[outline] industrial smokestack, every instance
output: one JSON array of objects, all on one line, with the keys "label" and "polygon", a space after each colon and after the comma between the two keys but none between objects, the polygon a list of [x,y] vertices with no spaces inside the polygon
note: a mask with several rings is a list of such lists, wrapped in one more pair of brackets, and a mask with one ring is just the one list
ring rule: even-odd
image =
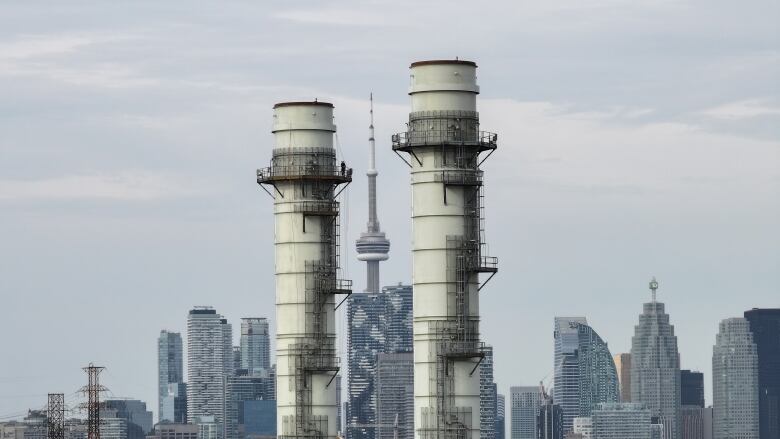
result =
[{"label": "industrial smokestack", "polygon": [[275,140],[271,166],[257,171],[257,183],[273,188],[266,191],[274,197],[276,292],[277,429],[279,438],[336,438],[338,432],[337,417],[337,391],[334,379],[339,369],[336,347],[335,320],[334,316],[335,294],[351,294],[351,281],[339,279],[339,203],[335,201],[338,187],[351,181],[352,170],[337,160],[332,138],[337,128],[333,122],[333,104],[315,101],[278,103],[274,107],[273,131]]},{"label": "industrial smokestack", "polygon": [[476,83],[476,64],[470,61],[450,60],[417,61],[411,65],[410,91],[412,110],[409,115],[408,131],[394,135],[392,140],[394,152],[408,152],[413,196],[413,242],[415,421],[415,437],[419,439],[478,439],[480,435],[480,394],[478,366],[484,357],[483,346],[479,338],[479,273],[489,273],[488,281],[497,271],[497,259],[484,254],[482,175],[479,165],[486,157],[480,157],[483,152],[492,153],[496,148],[497,135],[480,131],[476,100],[479,89]]}]

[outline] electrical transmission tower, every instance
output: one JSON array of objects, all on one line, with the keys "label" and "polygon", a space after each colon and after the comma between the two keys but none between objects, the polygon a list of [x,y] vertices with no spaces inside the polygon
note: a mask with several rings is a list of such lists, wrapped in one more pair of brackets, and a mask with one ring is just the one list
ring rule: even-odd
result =
[{"label": "electrical transmission tower", "polygon": [[47,418],[47,439],[64,439],[65,435],[65,409],[64,394],[60,393],[48,393]]},{"label": "electrical transmission tower", "polygon": [[90,365],[82,369],[88,374],[88,385],[80,390],[87,395],[87,402],[85,405],[88,415],[87,424],[87,439],[100,439],[100,393],[108,389],[99,384],[99,374],[106,368],[93,365],[91,362]]}]

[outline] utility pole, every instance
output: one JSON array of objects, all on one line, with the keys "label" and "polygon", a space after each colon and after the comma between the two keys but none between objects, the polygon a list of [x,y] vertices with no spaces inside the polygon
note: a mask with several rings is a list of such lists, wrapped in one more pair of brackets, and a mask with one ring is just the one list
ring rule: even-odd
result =
[{"label": "utility pole", "polygon": [[64,398],[64,394],[60,393],[48,393],[47,416],[47,439],[64,439],[64,426],[65,418],[64,413],[65,407]]},{"label": "utility pole", "polygon": [[87,439],[100,439],[100,393],[107,389],[99,384],[99,374],[106,368],[95,366],[91,363],[82,369],[88,374],[88,386],[82,387],[81,391],[87,395],[87,399],[86,408],[88,416],[87,423]]}]

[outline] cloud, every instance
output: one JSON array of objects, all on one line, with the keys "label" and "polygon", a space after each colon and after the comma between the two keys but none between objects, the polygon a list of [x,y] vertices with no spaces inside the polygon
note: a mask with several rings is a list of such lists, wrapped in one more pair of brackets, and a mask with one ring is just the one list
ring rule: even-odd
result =
[{"label": "cloud", "polygon": [[382,14],[375,12],[360,11],[355,9],[344,9],[325,8],[321,9],[291,9],[278,12],[273,16],[279,19],[302,23],[331,25],[344,26],[386,26],[395,23],[402,24],[399,22],[388,21]]},{"label": "cloud", "polygon": [[69,35],[61,36],[31,35],[20,38],[15,41],[0,43],[0,60],[38,58],[43,56],[58,55],[72,52],[81,47],[95,43],[95,39],[85,35]]},{"label": "cloud", "polygon": [[204,187],[193,188],[193,181],[183,176],[159,173],[126,171],[115,174],[104,174],[76,175],[34,180],[0,180],[0,201],[63,200],[100,200],[145,201],[199,195],[203,195]]},{"label": "cloud", "polygon": [[[599,192],[628,195],[643,194],[668,197],[667,202],[677,204],[684,212],[686,200],[692,196],[715,207],[726,197],[732,196],[761,205],[773,191],[770,181],[778,175],[778,142],[710,131],[698,125],[674,121],[647,121],[625,115],[648,114],[654,110],[622,108],[614,111],[580,110],[550,102],[525,102],[501,99],[482,99],[479,104],[484,129],[499,131],[499,150],[495,155],[501,159],[488,165],[496,170],[491,177],[508,182],[522,180],[522,184],[551,190]],[[706,181],[711,187],[703,189],[699,186]],[[695,181],[700,185],[694,188],[688,185]]]},{"label": "cloud", "polygon": [[704,115],[713,118],[723,120],[739,120],[765,116],[776,116],[780,115],[780,107],[769,105],[765,99],[749,99],[730,103],[710,108],[701,112]]},{"label": "cloud", "polygon": [[92,46],[111,45],[140,38],[134,35],[107,34],[97,32],[68,35],[23,35],[10,42],[0,43],[0,76],[36,78],[50,80],[80,86],[85,85],[109,88],[128,88],[155,85],[159,84],[159,80],[142,76],[140,72],[129,63],[119,61],[85,60],[75,56],[78,52]]}]

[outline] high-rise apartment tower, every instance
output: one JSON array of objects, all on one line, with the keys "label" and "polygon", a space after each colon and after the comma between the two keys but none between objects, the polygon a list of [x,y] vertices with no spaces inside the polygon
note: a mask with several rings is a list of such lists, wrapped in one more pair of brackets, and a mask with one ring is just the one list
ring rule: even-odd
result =
[{"label": "high-rise apartment tower", "polygon": [[270,341],[268,320],[265,318],[242,318],[241,323],[240,348],[240,369],[244,369],[250,374],[261,374],[270,368]]},{"label": "high-rise apartment tower", "polygon": [[607,344],[587,323],[585,317],[556,317],[554,329],[554,380],[553,401],[562,408],[564,433],[571,431],[574,417],[588,417],[594,405],[598,403],[614,403],[619,401],[619,383],[615,365]]},{"label": "high-rise apartment tower", "polygon": [[495,439],[495,427],[497,388],[494,378],[494,359],[492,346],[486,345],[484,349],[485,356],[480,366],[479,372],[480,376],[480,433],[481,439]]},{"label": "high-rise apartment tower", "polygon": [[223,436],[224,420],[223,416],[224,394],[224,385],[226,377],[232,374],[233,367],[232,344],[232,327],[227,321],[213,309],[209,307],[196,307],[189,311],[187,322],[188,370],[187,399],[187,423],[197,423],[197,419],[205,417],[213,417],[219,437]]},{"label": "high-rise apartment tower", "polygon": [[[158,420],[161,421],[165,420],[180,423],[186,422],[186,419],[176,419],[176,414],[174,408],[177,402],[186,410],[186,396],[183,392],[179,395],[178,390],[183,388],[184,377],[183,370],[183,347],[181,335],[180,333],[162,330],[158,339]],[[174,393],[173,398],[181,398],[177,401],[170,401],[173,403],[166,406],[165,401],[171,393],[171,388]]]},{"label": "high-rise apartment tower", "polygon": [[[378,392],[376,384],[378,355],[383,354],[412,353],[412,286],[399,284],[384,287],[381,293],[354,293],[347,300],[347,322],[348,372],[347,388],[346,433],[347,439],[375,439],[379,428],[387,427],[386,422],[380,422],[378,415]],[[400,417],[400,423],[411,422],[412,416]],[[413,378],[409,374],[399,378],[407,378],[409,386],[413,385]],[[406,431],[413,431],[413,427],[408,425],[400,425]]]}]

